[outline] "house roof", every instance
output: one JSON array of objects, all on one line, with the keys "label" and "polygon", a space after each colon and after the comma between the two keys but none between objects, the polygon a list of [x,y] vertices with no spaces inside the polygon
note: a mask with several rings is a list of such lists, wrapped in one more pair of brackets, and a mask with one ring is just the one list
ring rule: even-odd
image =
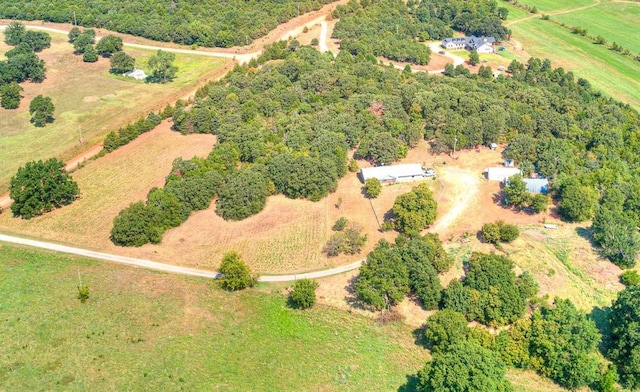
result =
[{"label": "house roof", "polygon": [[548,187],[549,183],[547,179],[539,178],[525,178],[523,180],[529,193],[548,193]]},{"label": "house roof", "polygon": [[463,44],[472,48],[475,49],[485,44],[493,45],[497,40],[493,37],[478,37],[472,36],[470,37],[458,37],[446,38],[442,41],[443,45],[448,43],[452,43]]},{"label": "house roof", "polygon": [[402,177],[421,176],[425,176],[425,171],[421,164],[401,164],[403,165],[381,166],[377,167],[363,168],[360,170],[362,177],[365,181],[370,178],[376,178],[380,180],[386,179],[390,180]]},{"label": "house roof", "polygon": [[497,181],[503,181],[516,174],[520,174],[521,173],[520,169],[512,167],[491,167],[487,169],[487,176],[488,180]]}]

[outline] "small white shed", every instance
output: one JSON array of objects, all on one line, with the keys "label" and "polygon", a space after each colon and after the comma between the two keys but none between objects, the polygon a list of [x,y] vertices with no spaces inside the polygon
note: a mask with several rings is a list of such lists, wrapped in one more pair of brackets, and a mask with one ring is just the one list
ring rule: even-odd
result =
[{"label": "small white shed", "polygon": [[486,170],[486,176],[489,181],[497,181],[504,182],[512,176],[517,174],[521,174],[520,169],[512,167],[491,167]]}]

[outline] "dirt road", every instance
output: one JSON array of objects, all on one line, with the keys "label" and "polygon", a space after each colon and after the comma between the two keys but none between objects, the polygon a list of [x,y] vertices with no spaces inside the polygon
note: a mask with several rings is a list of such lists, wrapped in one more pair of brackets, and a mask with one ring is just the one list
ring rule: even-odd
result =
[{"label": "dirt road", "polygon": [[[85,257],[107,261],[164,272],[215,279],[220,277],[220,273],[216,271],[210,271],[156,262],[149,260],[134,258],[99,252],[47,242],[28,239],[8,235],[0,234],[0,241],[27,246]],[[359,268],[362,263],[362,259],[353,263],[330,269],[319,271],[306,273],[285,275],[264,275],[257,278],[261,282],[287,282],[305,278],[312,279],[330,276]]]},{"label": "dirt road", "polygon": [[471,202],[478,192],[479,182],[477,176],[470,172],[462,170],[446,168],[440,171],[440,177],[444,179],[445,187],[443,192],[455,192],[455,196],[452,208],[439,219],[438,219],[434,225],[427,229],[427,232],[434,233],[438,233],[443,231],[450,227],[462,214],[466,209],[470,207]]}]

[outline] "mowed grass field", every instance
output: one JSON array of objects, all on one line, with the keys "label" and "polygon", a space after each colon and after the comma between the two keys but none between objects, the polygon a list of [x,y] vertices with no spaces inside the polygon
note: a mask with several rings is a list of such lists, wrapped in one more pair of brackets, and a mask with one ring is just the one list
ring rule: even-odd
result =
[{"label": "mowed grass field", "polygon": [[[546,12],[559,11],[573,9],[581,7],[585,7],[598,2],[594,0],[519,0],[519,3],[532,7],[535,6],[538,10],[538,11],[543,13]],[[499,4],[502,6],[502,3]]]},{"label": "mowed grass field", "polygon": [[638,35],[638,29],[640,25],[640,3],[631,4],[629,3],[606,3],[593,8],[555,16],[553,18],[570,26],[587,28],[589,35],[596,36],[602,36],[610,43],[615,42],[637,55],[640,54],[640,38]]},{"label": "mowed grass field", "polygon": [[[0,308],[1,345],[0,362],[0,390],[135,391],[191,391],[204,390],[227,391],[395,391],[406,382],[406,376],[414,373],[423,366],[428,357],[427,351],[415,345],[411,329],[401,324],[381,325],[370,319],[319,305],[305,312],[287,308],[285,296],[268,288],[229,293],[222,291],[210,280],[170,275],[13,246],[0,243],[0,288],[3,298]],[[90,299],[83,305],[77,298],[78,273],[90,289]]]},{"label": "mowed grass field", "polygon": [[[513,31],[514,38],[522,43],[527,53],[533,56],[551,59],[555,67],[561,66],[569,71],[573,71],[576,76],[588,79],[593,87],[614,98],[640,109],[640,62],[612,51],[601,45],[594,44],[586,38],[572,33],[565,29],[550,22],[535,18],[509,26]],[[582,26],[589,30],[591,26]]]},{"label": "mowed grass field", "polygon": [[[156,111],[194,91],[197,85],[221,69],[226,61],[207,57],[177,54],[175,63],[179,68],[176,80],[168,85],[148,84],[128,78],[111,76],[108,72],[110,60],[101,58],[97,63],[82,63],[82,56],[73,55],[73,48],[66,40],[66,36],[52,33],[52,47],[38,54],[46,63],[46,80],[42,83],[23,83],[24,91],[20,107],[15,110],[0,109],[0,161],[3,165],[0,175],[0,195],[8,190],[9,181],[19,167],[29,160],[45,159],[56,157],[66,160],[102,140],[106,133],[135,120],[141,115],[146,115],[151,109]],[[36,128],[29,123],[28,107],[32,98],[40,94],[51,97],[55,106],[55,122],[43,128]],[[126,52],[136,58],[138,67],[146,69],[146,60],[155,52],[144,50],[125,48]],[[0,46],[0,58],[4,58],[4,53],[11,48],[2,42]]]}]

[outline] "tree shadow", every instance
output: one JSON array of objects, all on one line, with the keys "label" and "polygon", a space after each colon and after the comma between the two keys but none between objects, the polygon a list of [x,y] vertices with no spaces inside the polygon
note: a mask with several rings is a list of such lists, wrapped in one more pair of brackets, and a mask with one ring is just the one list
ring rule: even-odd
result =
[{"label": "tree shadow", "polygon": [[423,324],[423,325],[416,329],[412,331],[412,334],[414,338],[414,344],[429,349],[425,334],[426,328],[426,324]]},{"label": "tree shadow", "polygon": [[397,392],[416,392],[417,390],[419,379],[417,374],[411,374],[406,376],[406,382],[398,388]]},{"label": "tree shadow", "polygon": [[595,249],[599,246],[594,239],[593,235],[593,231],[588,228],[584,227],[577,227],[575,230],[576,234],[582,238],[590,242],[590,243]]},{"label": "tree shadow", "polygon": [[348,294],[344,298],[345,302],[351,307],[356,309],[365,310],[371,310],[363,305],[357,298],[355,291],[355,284],[357,280],[358,276],[353,276],[348,282],[347,286],[345,286],[345,289]]},{"label": "tree shadow", "polygon": [[589,314],[588,317],[594,321],[598,330],[600,331],[602,338],[598,346],[599,351],[605,356],[607,351],[610,346],[611,340],[611,327],[609,322],[609,318],[612,310],[608,307],[601,308],[595,306]]}]

